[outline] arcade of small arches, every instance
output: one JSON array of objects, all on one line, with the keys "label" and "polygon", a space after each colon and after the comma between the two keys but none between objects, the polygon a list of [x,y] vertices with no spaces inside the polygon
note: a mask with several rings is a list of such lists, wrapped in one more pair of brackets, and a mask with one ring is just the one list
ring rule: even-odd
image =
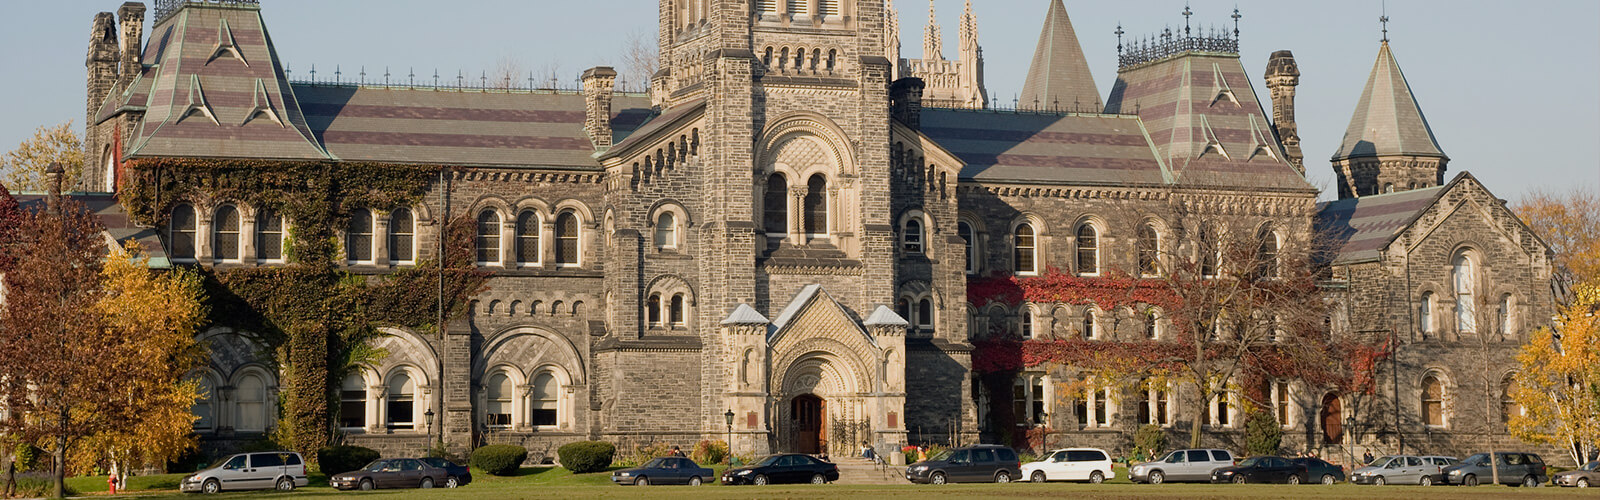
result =
[{"label": "arcade of small arches", "polygon": [[585,206],[573,200],[564,200],[553,205],[531,198],[522,200],[513,205],[498,199],[488,198],[479,202],[474,212],[476,222],[474,231],[475,261],[478,266],[512,269],[553,267],[558,268],[573,268],[594,264],[584,262],[583,254],[590,245],[591,231],[584,230],[594,219]]}]

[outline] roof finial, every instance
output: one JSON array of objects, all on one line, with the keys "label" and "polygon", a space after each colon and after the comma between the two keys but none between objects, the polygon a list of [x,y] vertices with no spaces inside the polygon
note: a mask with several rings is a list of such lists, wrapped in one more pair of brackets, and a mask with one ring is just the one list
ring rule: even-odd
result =
[{"label": "roof finial", "polygon": [[1190,8],[1190,7],[1186,2],[1185,8],[1182,14],[1185,18],[1185,25],[1184,32],[1185,38],[1190,38],[1190,18],[1193,13]]},{"label": "roof finial", "polygon": [[1386,43],[1389,41],[1387,35],[1387,23],[1390,21],[1386,14],[1386,2],[1382,2],[1382,13],[1379,19],[1382,26],[1382,37],[1381,42]]},{"label": "roof finial", "polygon": [[1239,39],[1240,32],[1239,27],[1239,21],[1242,16],[1240,13],[1240,11],[1236,5],[1231,16],[1234,22],[1235,26],[1233,32],[1236,43]]},{"label": "roof finial", "polygon": [[1121,54],[1123,50],[1123,41],[1122,39],[1125,32],[1119,22],[1114,32],[1117,36],[1118,40],[1118,46],[1117,44],[1118,53]]}]

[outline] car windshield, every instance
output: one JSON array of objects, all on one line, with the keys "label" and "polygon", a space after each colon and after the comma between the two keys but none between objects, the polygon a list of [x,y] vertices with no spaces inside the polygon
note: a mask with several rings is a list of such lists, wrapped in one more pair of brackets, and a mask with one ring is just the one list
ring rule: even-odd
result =
[{"label": "car windshield", "polygon": [[1262,463],[1262,458],[1258,457],[1252,457],[1244,460],[1237,465],[1240,467],[1252,467]]},{"label": "car windshield", "polygon": [[667,461],[665,458],[656,458],[644,464],[641,468],[661,468],[665,466]]},{"label": "car windshield", "polygon": [[939,452],[928,457],[928,461],[937,461],[948,460],[952,453],[952,450],[947,449]]},{"label": "car windshield", "polygon": [[385,460],[376,460],[366,465],[362,470],[367,471],[373,472],[380,471],[386,465],[387,461]]},{"label": "car windshield", "polygon": [[1462,463],[1469,464],[1480,464],[1487,463],[1488,455],[1483,453],[1479,453],[1470,456],[1462,461]]},{"label": "car windshield", "polygon": [[762,458],[755,462],[754,465],[759,466],[770,466],[777,462],[778,459],[782,457],[782,455],[770,455]]},{"label": "car windshield", "polygon": [[1390,456],[1383,456],[1371,462],[1370,466],[1382,468],[1392,460],[1396,459],[1398,457]]}]

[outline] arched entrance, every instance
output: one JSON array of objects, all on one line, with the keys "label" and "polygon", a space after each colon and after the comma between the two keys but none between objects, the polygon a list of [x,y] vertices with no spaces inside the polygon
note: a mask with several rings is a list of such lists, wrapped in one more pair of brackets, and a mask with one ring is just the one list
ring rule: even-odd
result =
[{"label": "arched entrance", "polygon": [[826,401],[820,397],[813,394],[803,394],[791,399],[791,411],[793,426],[792,432],[795,437],[795,443],[796,451],[800,453],[817,454],[822,452],[826,441],[827,429],[827,416]]},{"label": "arched entrance", "polygon": [[1342,405],[1337,393],[1328,393],[1322,400],[1321,409],[1319,413],[1319,419],[1323,433],[1324,445],[1338,445],[1342,440],[1343,433],[1342,414]]}]

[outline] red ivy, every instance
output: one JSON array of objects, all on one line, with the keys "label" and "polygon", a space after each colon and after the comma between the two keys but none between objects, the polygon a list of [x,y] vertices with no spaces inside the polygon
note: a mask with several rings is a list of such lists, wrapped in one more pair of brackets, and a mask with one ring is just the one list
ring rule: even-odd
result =
[{"label": "red ivy", "polygon": [[988,340],[974,342],[975,348],[972,355],[973,369],[981,373],[1016,371],[1052,362],[1084,368],[1132,371],[1162,368],[1173,369],[1192,359],[1193,352],[1180,343],[1151,341],[1131,342],[1114,342],[1071,339],[1067,340]]},{"label": "red ivy", "polygon": [[967,293],[969,303],[981,308],[993,302],[1015,308],[1023,302],[1042,303],[1094,304],[1103,309],[1110,309],[1121,306],[1143,304],[1158,306],[1168,311],[1180,309],[1182,301],[1162,280],[1136,278],[1119,271],[1111,271],[1100,277],[1080,277],[1061,272],[1058,268],[1049,267],[1038,277],[1022,277],[998,274],[968,280]]}]

